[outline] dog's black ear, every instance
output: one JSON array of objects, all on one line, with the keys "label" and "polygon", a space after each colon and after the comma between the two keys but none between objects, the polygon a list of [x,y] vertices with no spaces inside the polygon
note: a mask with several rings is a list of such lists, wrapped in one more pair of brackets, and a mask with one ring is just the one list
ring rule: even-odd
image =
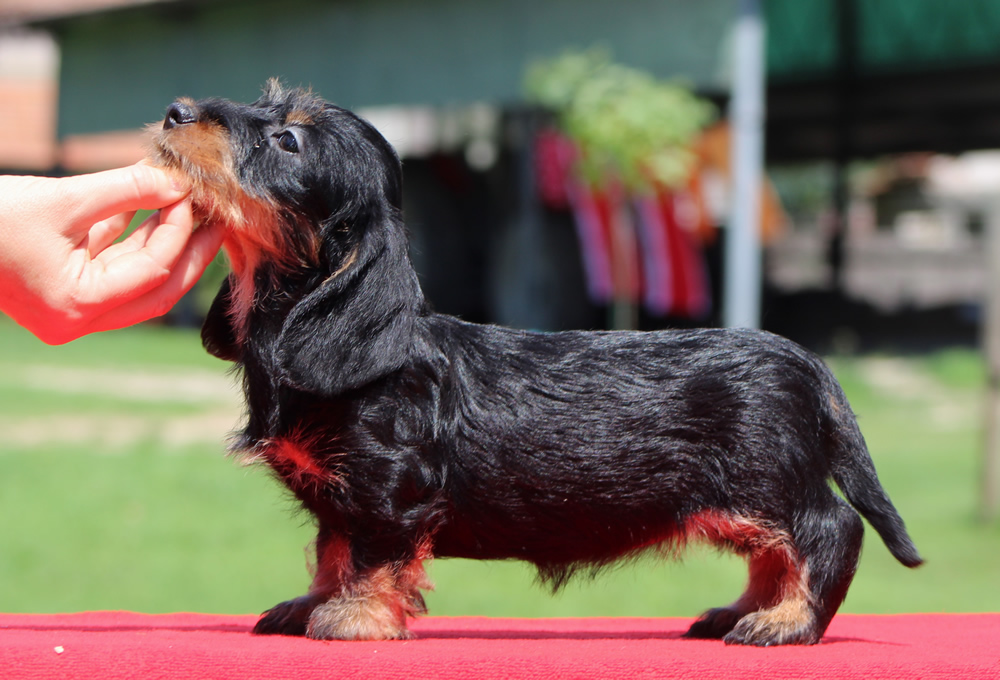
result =
[{"label": "dog's black ear", "polygon": [[227,276],[213,301],[206,316],[201,332],[203,346],[212,355],[227,361],[236,361],[239,356],[235,331],[232,325],[229,313],[231,288],[231,280]]},{"label": "dog's black ear", "polygon": [[416,275],[409,260],[406,236],[402,226],[394,223],[386,228],[369,229],[339,271],[327,278],[322,285],[297,303],[286,318],[277,343],[277,361],[284,382],[292,387],[323,396],[333,396],[362,386],[401,368],[408,359],[413,339],[414,324],[423,306],[423,298]]}]

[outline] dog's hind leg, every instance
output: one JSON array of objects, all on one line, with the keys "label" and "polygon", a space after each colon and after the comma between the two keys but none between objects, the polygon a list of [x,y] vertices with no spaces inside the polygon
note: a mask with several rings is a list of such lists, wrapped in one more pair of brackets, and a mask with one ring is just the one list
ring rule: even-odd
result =
[{"label": "dog's hind leg", "polygon": [[722,639],[733,630],[741,619],[751,613],[772,607],[781,600],[782,587],[788,578],[789,568],[789,557],[784,549],[767,550],[748,557],[749,577],[748,586],[740,598],[729,606],[712,609],[704,613],[687,631],[686,637]]},{"label": "dog's hind leg", "polygon": [[706,511],[692,517],[685,522],[685,534],[688,539],[704,540],[722,547],[727,547],[746,557],[748,563],[749,579],[745,592],[731,605],[706,611],[689,629],[685,636],[693,638],[723,638],[733,630],[741,619],[755,612],[773,608],[802,588],[799,560],[789,531],[779,528],[776,524],[720,511]]},{"label": "dog's hind leg", "polygon": [[787,571],[779,588],[779,599],[773,606],[748,613],[738,620],[734,628],[722,638],[726,643],[765,646],[784,644],[813,644],[818,642],[844,599],[857,567],[863,536],[863,527],[860,517],[845,503],[831,495],[831,502],[822,510],[817,509],[798,519],[794,533],[796,558],[793,568]]}]

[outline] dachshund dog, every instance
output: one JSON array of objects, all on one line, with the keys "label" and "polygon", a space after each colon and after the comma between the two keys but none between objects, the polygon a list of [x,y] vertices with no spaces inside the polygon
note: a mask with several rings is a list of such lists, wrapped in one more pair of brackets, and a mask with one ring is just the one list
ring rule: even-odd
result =
[{"label": "dachshund dog", "polygon": [[[247,106],[220,99],[178,99],[153,131],[153,162],[189,176],[198,217],[228,230],[224,245],[232,270],[210,308],[201,334],[207,351],[240,367],[248,418],[232,447],[244,456],[265,462],[317,521],[315,575],[308,593],[264,612],[254,632],[346,640],[406,638],[408,617],[426,612],[421,590],[430,587],[422,563],[435,556],[531,562],[542,580],[556,590],[577,572],[590,573],[653,548],[668,554],[697,539],[742,554],[749,564],[749,585],[733,604],[710,610],[693,623],[687,635],[749,645],[818,643],[845,596],[859,561],[865,516],[898,561],[912,568],[922,561],[881,484],[842,388],[819,358],[788,340],[760,331],[714,329],[652,332],[531,332],[470,323],[431,311],[411,264],[401,210],[401,165],[391,145],[367,122],[300,89],[286,89],[272,80],[259,100]],[[847,502],[832,491],[829,480],[835,481]]]}]

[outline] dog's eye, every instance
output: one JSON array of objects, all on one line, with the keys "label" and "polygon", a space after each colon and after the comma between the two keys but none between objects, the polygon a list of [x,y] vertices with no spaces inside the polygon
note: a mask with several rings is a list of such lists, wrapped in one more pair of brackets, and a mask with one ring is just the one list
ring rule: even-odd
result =
[{"label": "dog's eye", "polygon": [[291,153],[299,153],[299,144],[297,139],[293,133],[289,130],[284,131],[276,134],[275,137],[278,147],[284,151]]}]

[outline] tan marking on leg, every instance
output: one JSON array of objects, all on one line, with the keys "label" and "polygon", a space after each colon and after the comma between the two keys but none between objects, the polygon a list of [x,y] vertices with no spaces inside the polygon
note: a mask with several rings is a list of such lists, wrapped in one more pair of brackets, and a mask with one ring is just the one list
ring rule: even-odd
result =
[{"label": "tan marking on leg", "polygon": [[309,589],[309,594],[319,597],[328,598],[342,591],[344,584],[352,580],[354,573],[349,542],[344,536],[335,535],[316,545],[316,561],[310,570],[313,576],[313,581]]},{"label": "tan marking on leg", "polygon": [[744,593],[730,606],[708,612],[692,627],[703,635],[717,635],[735,623],[735,627],[726,639],[736,636],[743,642],[751,644],[782,644],[790,642],[808,642],[815,623],[809,586],[808,569],[800,559],[787,532],[751,518],[714,511],[709,511],[693,516],[685,525],[687,539],[699,539],[729,547],[748,558],[749,581]]},{"label": "tan marking on leg", "polygon": [[737,602],[742,611],[749,612],[774,606],[784,598],[790,581],[796,581],[799,569],[793,555],[787,545],[776,549],[762,551],[748,556],[749,579],[746,589]]},{"label": "tan marking on leg", "polygon": [[390,570],[384,568],[374,571],[362,580],[347,587],[336,597],[317,607],[311,614],[306,636],[317,639],[366,640],[389,639],[404,639],[410,636],[406,626],[406,611],[393,586],[393,580]]},{"label": "tan marking on leg", "polygon": [[774,606],[749,613],[739,621],[727,641],[758,645],[797,644],[813,644],[819,641],[813,600],[809,588],[808,570],[804,565],[783,581],[779,600]]},{"label": "tan marking on leg", "polygon": [[317,639],[361,640],[404,639],[411,637],[406,625],[407,618],[427,613],[421,590],[433,588],[424,571],[423,560],[430,556],[430,541],[422,545],[417,558],[407,563],[377,568],[344,585],[340,592],[312,612],[307,629],[307,636]]}]

